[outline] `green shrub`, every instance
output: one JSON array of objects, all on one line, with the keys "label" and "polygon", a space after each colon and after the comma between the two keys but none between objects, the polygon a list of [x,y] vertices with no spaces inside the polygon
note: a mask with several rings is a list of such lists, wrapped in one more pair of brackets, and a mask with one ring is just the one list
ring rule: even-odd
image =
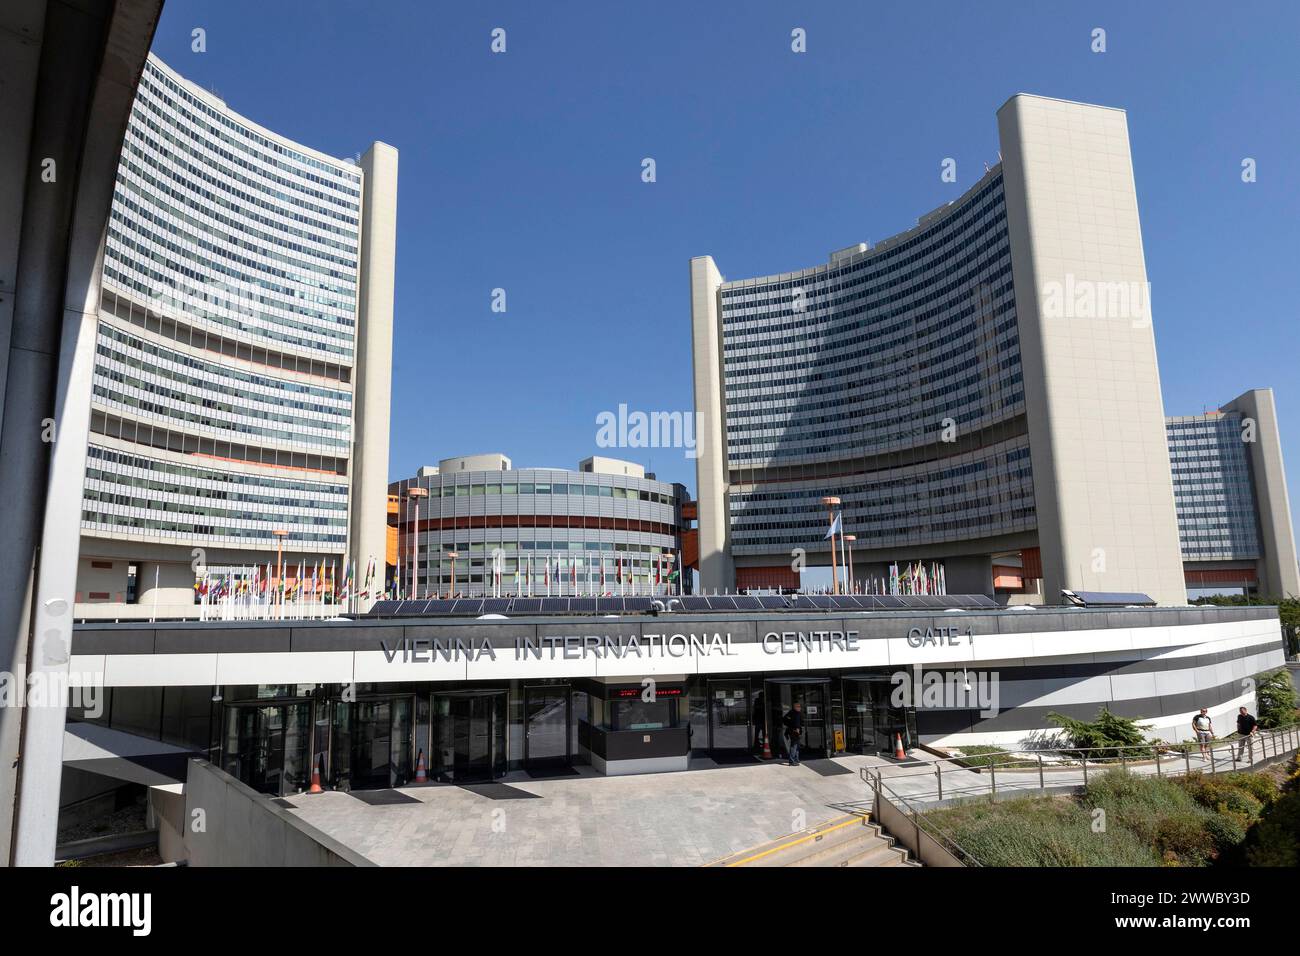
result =
[{"label": "green shrub", "polygon": [[1104,705],[1093,722],[1082,721],[1053,712],[1046,715],[1049,720],[1061,727],[1078,755],[1118,759],[1121,755],[1129,757],[1149,756],[1152,752],[1143,732],[1150,727],[1139,726],[1134,718],[1126,718],[1114,715]]},{"label": "green shrub", "polygon": [[1223,793],[1223,798],[1219,803],[1215,804],[1214,809],[1219,812],[1243,817],[1250,822],[1257,820],[1263,811],[1264,804],[1253,796],[1243,790],[1228,788]]},{"label": "green shrub", "polygon": [[1297,694],[1288,672],[1284,667],[1274,671],[1256,675],[1256,697],[1258,712],[1258,719],[1262,727],[1269,728],[1283,726],[1294,722],[1297,708]]},{"label": "green shrub", "polygon": [[1287,793],[1292,793],[1300,791],[1300,751],[1297,754],[1293,755],[1287,765],[1287,772],[1286,777],[1281,787],[1282,792]]},{"label": "green shrub", "polygon": [[1231,814],[1242,819],[1247,825],[1259,818],[1266,804],[1271,803],[1278,795],[1278,786],[1270,776],[1239,773],[1211,776],[1195,773],[1175,780],[1201,807],[1221,813]]},{"label": "green shrub", "polygon": [[1247,838],[1248,828],[1241,820],[1227,815],[1214,813],[1208,816],[1205,822],[1205,828],[1213,840],[1220,862],[1225,862],[1235,858],[1241,846]]},{"label": "green shrub", "polygon": [[1215,839],[1207,825],[1208,814],[1198,806],[1163,816],[1155,822],[1155,847],[1163,862],[1169,864],[1203,866],[1218,856]]},{"label": "green shrub", "polygon": [[1106,808],[1108,813],[1157,815],[1191,809],[1196,806],[1196,802],[1187,791],[1174,780],[1167,778],[1135,774],[1116,768],[1091,777],[1080,798],[1085,806]]},{"label": "green shrub", "polygon": [[1300,867],[1300,792],[1288,792],[1268,807],[1264,815],[1248,832],[1245,849],[1245,858],[1250,866],[1271,867]]},{"label": "green shrub", "polygon": [[977,801],[927,813],[926,817],[984,865],[1026,867],[1149,866],[1157,862],[1152,849],[1125,828],[1108,826],[1104,832],[1094,832],[1091,814],[1074,802],[1035,797],[1029,797],[995,803]]},{"label": "green shrub", "polygon": [[1268,774],[1238,771],[1215,775],[1215,779],[1222,785],[1237,789],[1244,790],[1262,804],[1267,804],[1276,800],[1280,793],[1280,787],[1275,778]]}]

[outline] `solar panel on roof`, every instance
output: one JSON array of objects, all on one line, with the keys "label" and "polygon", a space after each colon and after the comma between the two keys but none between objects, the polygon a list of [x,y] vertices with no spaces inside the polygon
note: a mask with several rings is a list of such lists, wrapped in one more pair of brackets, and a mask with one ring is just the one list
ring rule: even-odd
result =
[{"label": "solar panel on roof", "polygon": [[559,613],[567,613],[569,598],[542,598],[541,612],[546,614]]},{"label": "solar panel on roof", "polygon": [[542,599],[538,598],[516,598],[512,601],[511,608],[511,612],[517,614],[535,614],[541,612]]},{"label": "solar panel on roof", "polygon": [[454,614],[476,614],[480,613],[484,602],[480,599],[457,599],[450,612]]},{"label": "solar panel on roof", "polygon": [[831,607],[837,609],[858,610],[860,607],[853,596],[849,595],[836,595],[829,598]]},{"label": "solar panel on roof", "polygon": [[633,613],[650,611],[652,606],[650,597],[631,597],[622,599],[625,611]]},{"label": "solar panel on roof", "polygon": [[794,599],[791,605],[794,609],[803,610],[813,610],[817,609],[817,605],[813,602],[811,597],[806,595],[797,595]]},{"label": "solar panel on roof", "polygon": [[895,610],[904,608],[906,606],[900,597],[892,595],[874,595],[875,599],[881,609]]},{"label": "solar panel on roof", "polygon": [[685,596],[680,599],[684,610],[689,611],[705,611],[709,610],[708,598],[701,596]]},{"label": "solar panel on roof", "polygon": [[1131,605],[1148,606],[1153,606],[1156,602],[1146,594],[1135,592],[1106,592],[1076,591],[1072,592],[1062,591],[1068,598],[1072,594],[1075,599],[1085,607],[1119,607]]},{"label": "solar panel on roof", "polygon": [[786,599],[779,596],[771,595],[769,596],[761,596],[756,599],[762,608],[770,610],[786,609],[789,605]]},{"label": "solar panel on roof", "polygon": [[387,616],[395,613],[401,602],[391,600],[377,601],[368,612],[369,616]]},{"label": "solar panel on roof", "polygon": [[456,601],[445,599],[437,599],[425,602],[421,602],[424,606],[420,609],[420,613],[430,615],[446,615],[452,613],[452,609]]},{"label": "solar panel on roof", "polygon": [[484,613],[505,613],[509,608],[511,601],[509,598],[492,598],[484,600],[482,611]]},{"label": "solar panel on roof", "polygon": [[570,599],[568,611],[572,613],[594,613],[597,609],[597,600],[594,598],[574,598]]},{"label": "solar panel on roof", "polygon": [[712,596],[705,599],[709,610],[736,610],[736,605],[735,600],[728,596]]},{"label": "solar panel on roof", "polygon": [[736,608],[740,610],[760,610],[763,606],[757,597],[751,596],[740,595],[733,598]]}]

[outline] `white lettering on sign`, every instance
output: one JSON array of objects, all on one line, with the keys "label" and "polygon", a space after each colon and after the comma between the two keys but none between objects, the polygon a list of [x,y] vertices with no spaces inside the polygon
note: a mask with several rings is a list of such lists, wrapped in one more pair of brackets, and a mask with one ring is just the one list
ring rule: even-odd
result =
[{"label": "white lettering on sign", "polygon": [[974,635],[969,627],[964,633],[957,627],[913,627],[908,630],[907,641],[910,646],[917,648],[928,646],[961,646],[965,637],[965,642],[969,642]]},{"label": "white lettering on sign", "polygon": [[827,630],[806,632],[798,631],[768,632],[762,637],[762,647],[765,654],[792,654],[805,652],[828,651],[856,652],[858,648],[858,631]]}]

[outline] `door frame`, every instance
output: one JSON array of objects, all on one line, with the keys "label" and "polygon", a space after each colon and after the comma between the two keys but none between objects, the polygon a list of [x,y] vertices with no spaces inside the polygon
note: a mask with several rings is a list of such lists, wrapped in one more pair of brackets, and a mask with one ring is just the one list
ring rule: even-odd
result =
[{"label": "door frame", "polygon": [[[785,711],[784,703],[779,703],[773,711],[773,700],[780,701],[779,689],[783,686],[815,687],[820,691],[819,713],[814,717],[822,730],[823,743],[819,750],[823,758],[833,756],[833,723],[831,711],[831,678],[816,678],[810,679],[793,675],[763,678],[764,710],[770,721],[774,716],[775,722],[770,730],[780,744],[772,748],[773,759],[784,759],[784,731],[780,723]],[[801,760],[808,737],[807,726],[811,720],[806,708],[804,712],[805,729],[801,746]],[[773,687],[779,691],[775,698],[771,693]]]},{"label": "door frame", "polygon": [[[573,761],[572,744],[572,685],[566,681],[562,683],[523,685],[522,690],[523,746],[522,763],[523,769],[538,768],[557,765],[571,766]],[[529,703],[529,691],[542,692],[552,695],[558,692],[563,693],[565,720],[564,731],[564,756],[532,757],[531,752],[531,743]]]},{"label": "door frame", "polygon": [[[409,785],[415,778],[415,730],[418,712],[415,693],[396,694],[364,694],[350,702],[355,709],[350,716],[351,724],[350,743],[353,751],[349,756],[349,778],[352,785],[357,783],[356,747],[359,743],[359,708],[367,704],[386,703],[390,705],[388,734],[389,740],[389,781],[387,785],[376,789],[388,789]],[[392,759],[393,742],[399,739],[393,725],[397,713],[394,705],[401,701],[406,701],[409,708],[406,736],[407,765],[404,769],[404,779],[400,784],[395,779],[403,775]],[[371,789],[364,784],[360,789]]]},{"label": "door frame", "polygon": [[[705,691],[709,702],[707,723],[708,731],[707,752],[739,752],[752,753],[754,749],[753,690],[751,680],[748,675],[741,677],[730,677],[720,676],[706,678]],[[717,747],[714,739],[716,698],[713,692],[714,684],[731,684],[744,683],[745,687],[744,705],[745,709],[746,725],[745,743],[743,747]]]}]

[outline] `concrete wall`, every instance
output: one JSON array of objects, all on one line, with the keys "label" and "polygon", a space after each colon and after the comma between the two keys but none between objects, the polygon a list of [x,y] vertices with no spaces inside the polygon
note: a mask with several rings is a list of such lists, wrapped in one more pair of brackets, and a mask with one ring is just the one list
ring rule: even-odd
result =
[{"label": "concrete wall", "polygon": [[[295,817],[293,812],[274,804],[270,798],[251,789],[206,761],[195,759],[190,762],[184,797],[184,857],[190,866],[373,866],[369,860]],[[200,819],[204,828],[195,830]]]},{"label": "concrete wall", "polygon": [[1040,543],[1047,599],[1058,603],[1060,589],[1145,592],[1161,604],[1186,604],[1179,538],[1126,115],[1120,110],[1020,94],[1009,100],[998,113]]},{"label": "concrete wall", "polygon": [[1264,553],[1258,564],[1259,590],[1260,595],[1276,598],[1300,595],[1300,571],[1297,567],[1297,555],[1273,393],[1272,389],[1252,389],[1224,406],[1222,410],[1238,412],[1255,422],[1255,440],[1246,444],[1258,511],[1260,541]]}]

